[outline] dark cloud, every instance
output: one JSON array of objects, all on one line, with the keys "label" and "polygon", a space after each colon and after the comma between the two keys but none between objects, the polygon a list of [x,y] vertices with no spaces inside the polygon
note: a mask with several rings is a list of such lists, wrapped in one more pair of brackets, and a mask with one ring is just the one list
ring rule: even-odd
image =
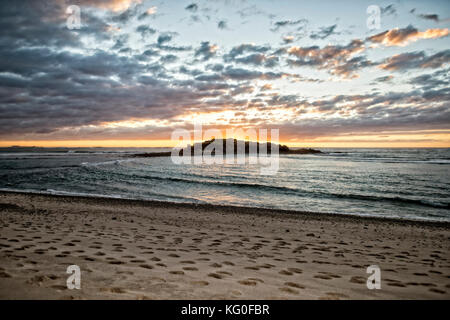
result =
[{"label": "dark cloud", "polygon": [[185,7],[185,11],[186,10],[193,12],[196,12],[198,9],[198,5],[194,3],[191,4]]},{"label": "dark cloud", "polygon": [[418,16],[423,19],[430,20],[432,20],[436,22],[439,22],[439,16],[436,14],[419,14]]},{"label": "dark cloud", "polygon": [[140,33],[143,38],[144,38],[149,35],[152,35],[156,33],[156,30],[146,25],[141,25],[136,28],[136,31]]},{"label": "dark cloud", "polygon": [[374,81],[374,82],[378,83],[382,83],[391,81],[394,77],[391,75],[387,75],[389,76],[384,76],[376,78]]},{"label": "dark cloud", "polygon": [[308,22],[308,20],[306,19],[301,19],[297,20],[287,20],[277,21],[273,23],[274,27],[270,30],[273,31],[277,31],[281,28],[289,26],[299,26],[299,28],[303,28]]},{"label": "dark cloud", "polygon": [[241,44],[241,45],[233,47],[228,53],[224,55],[224,60],[227,61],[232,61],[237,57],[246,53],[264,53],[270,50],[272,48],[269,46],[264,45],[246,44]]},{"label": "dark cloud", "polygon": [[237,12],[242,20],[252,16],[264,16],[270,19],[273,19],[275,16],[262,10],[255,5],[252,5],[239,10]]},{"label": "dark cloud", "polygon": [[420,51],[404,53],[396,55],[386,59],[379,64],[380,68],[391,71],[406,71],[411,69],[420,68],[440,68],[445,64],[450,62],[450,50],[445,50],[429,56],[423,51]]},{"label": "dark cloud", "polygon": [[317,32],[311,34],[310,37],[312,39],[321,39],[321,40],[325,39],[331,35],[336,34],[340,34],[333,31],[335,30],[337,26],[336,24],[328,27],[319,28],[321,29]]},{"label": "dark cloud", "polygon": [[163,63],[172,63],[178,60],[178,57],[172,54],[167,55],[163,56],[162,56],[160,60]]},{"label": "dark cloud", "polygon": [[293,56],[297,59],[287,59],[287,63],[292,66],[306,66],[315,67],[319,69],[326,69],[332,74],[339,75],[345,77],[353,77],[355,72],[360,69],[374,64],[363,57],[353,57],[364,50],[364,43],[360,40],[354,40],[346,45],[329,45],[321,48],[317,46],[305,47],[292,47],[287,50],[287,53],[291,56]]},{"label": "dark cloud", "polygon": [[222,20],[220,21],[219,21],[217,26],[218,28],[224,30],[222,29],[227,29],[227,22],[223,20]]},{"label": "dark cloud", "polygon": [[210,44],[209,41],[205,41],[201,43],[200,47],[198,47],[195,51],[195,57],[200,57],[203,59],[202,60],[206,61],[208,60],[216,54],[217,46],[215,45]]},{"label": "dark cloud", "polygon": [[410,13],[414,14],[418,17],[422,19],[435,21],[436,22],[440,22],[440,19],[438,14],[433,14],[429,13],[425,14],[416,14],[416,9],[415,8],[411,10],[410,9]]},{"label": "dark cloud", "polygon": [[380,10],[382,15],[395,15],[397,11],[396,10],[393,4],[389,5],[385,7],[381,7]]},{"label": "dark cloud", "polygon": [[415,85],[426,91],[430,91],[437,88],[442,87],[450,87],[449,69],[445,70],[440,70],[435,72],[431,74],[425,74],[411,78],[408,83]]},{"label": "dark cloud", "polygon": [[172,39],[174,34],[172,33],[163,33],[158,36],[157,41],[158,45],[162,45],[167,42],[170,42]]},{"label": "dark cloud", "polygon": [[269,68],[271,68],[277,65],[279,61],[279,58],[275,56],[267,56],[263,54],[258,53],[254,53],[249,55],[238,58],[235,58],[233,61],[236,63],[246,64],[248,65],[261,66],[263,65]]},{"label": "dark cloud", "polygon": [[170,52],[184,52],[191,51],[193,47],[189,46],[174,46],[159,44],[159,42],[156,46],[158,49]]}]

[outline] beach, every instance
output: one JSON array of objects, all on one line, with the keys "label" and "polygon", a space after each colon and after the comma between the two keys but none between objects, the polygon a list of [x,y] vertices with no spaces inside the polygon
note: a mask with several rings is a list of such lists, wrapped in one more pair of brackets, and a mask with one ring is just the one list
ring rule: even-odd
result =
[{"label": "beach", "polygon": [[[0,299],[450,299],[450,224],[446,222],[416,221],[300,212],[278,210],[104,198],[49,195],[0,191]],[[78,265],[81,271],[81,289],[68,290],[66,268],[71,265]],[[366,283],[368,277],[367,266],[378,265],[381,273],[381,289],[368,290]]]}]

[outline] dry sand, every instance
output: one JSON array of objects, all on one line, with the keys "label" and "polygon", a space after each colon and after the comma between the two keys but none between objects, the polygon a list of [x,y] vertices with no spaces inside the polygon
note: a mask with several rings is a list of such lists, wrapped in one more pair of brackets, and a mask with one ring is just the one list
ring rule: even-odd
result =
[{"label": "dry sand", "polygon": [[[0,192],[0,299],[450,299],[450,224],[403,222],[394,220],[284,212],[280,211],[209,206],[201,206],[126,200],[40,195]],[[381,267],[381,290],[369,290],[366,286],[366,268],[373,263]],[[81,267],[81,290],[69,290],[66,286],[66,267],[74,264]]]}]

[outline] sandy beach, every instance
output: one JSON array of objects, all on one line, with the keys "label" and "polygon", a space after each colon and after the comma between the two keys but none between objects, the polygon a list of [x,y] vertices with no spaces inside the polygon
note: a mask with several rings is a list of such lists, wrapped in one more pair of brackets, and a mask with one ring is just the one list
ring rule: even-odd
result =
[{"label": "sandy beach", "polygon": [[[96,198],[76,197],[0,192],[0,299],[450,299],[450,227],[448,223],[410,222],[388,219],[381,219],[257,209]],[[366,267],[377,264],[381,270],[381,290],[369,290],[366,285],[367,276]],[[66,284],[68,265],[78,265],[81,270],[81,290],[68,290]]]}]

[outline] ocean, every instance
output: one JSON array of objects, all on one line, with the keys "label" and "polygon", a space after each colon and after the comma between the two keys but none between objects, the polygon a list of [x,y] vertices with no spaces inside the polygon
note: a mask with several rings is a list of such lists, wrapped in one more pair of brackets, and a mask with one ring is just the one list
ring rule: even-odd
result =
[{"label": "ocean", "polygon": [[162,148],[14,148],[0,148],[0,190],[22,191],[68,195],[102,196],[135,199],[271,208],[313,212],[399,218],[417,220],[450,221],[450,149],[320,149],[325,153],[314,155],[280,155],[278,173],[272,176],[260,175],[260,165],[249,164],[179,165],[172,163],[171,157],[147,158],[130,158],[131,154],[146,152],[158,152],[171,150]]}]

